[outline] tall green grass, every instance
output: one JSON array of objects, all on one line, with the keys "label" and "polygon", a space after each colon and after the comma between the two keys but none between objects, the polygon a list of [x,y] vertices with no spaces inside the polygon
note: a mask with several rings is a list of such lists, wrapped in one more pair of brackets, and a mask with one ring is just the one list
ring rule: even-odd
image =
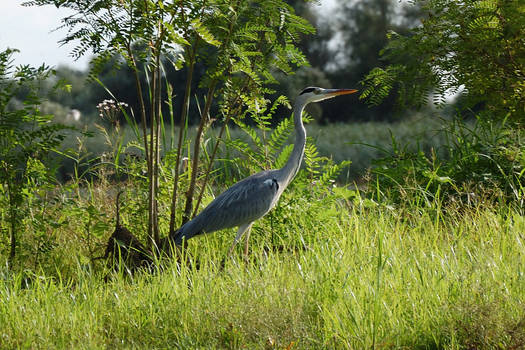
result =
[{"label": "tall green grass", "polygon": [[[59,270],[54,278],[0,271],[0,348],[25,348],[38,349],[61,348],[97,349],[102,348],[140,349],[149,348],[214,349],[364,349],[368,348],[433,349],[517,349],[525,347],[525,218],[510,210],[479,208],[461,212],[441,212],[437,209],[409,208],[393,209],[364,202],[326,204],[323,212],[310,210],[316,205],[298,201],[284,201],[288,214],[284,224],[275,225],[276,218],[268,217],[256,223],[252,235],[251,254],[246,262],[239,253],[226,261],[224,270],[220,270],[219,264],[233,238],[233,231],[228,230],[189,241],[189,255],[194,263],[189,266],[165,262],[162,270],[155,273],[123,277],[116,275],[105,284],[99,273],[88,269],[79,261],[77,270],[71,278],[61,278]],[[75,250],[70,250],[70,259],[75,259]]]},{"label": "tall green grass", "polygon": [[[301,172],[284,194],[276,208],[253,226],[249,258],[242,258],[240,247],[221,269],[221,263],[233,239],[234,231],[228,230],[192,239],[186,252],[191,264],[161,261],[154,273],[141,273],[130,276],[111,273],[105,264],[89,260],[101,254],[113,227],[115,191],[125,188],[121,214],[123,224],[142,240],[147,240],[144,214],[146,199],[140,173],[141,162],[131,162],[127,181],[112,183],[111,167],[98,166],[91,170],[100,173],[90,181],[80,179],[58,186],[55,193],[44,194],[41,216],[47,220],[39,226],[32,216],[26,219],[27,231],[22,234],[23,250],[19,265],[0,269],[0,348],[75,348],[286,349],[517,349],[525,347],[525,219],[518,207],[504,202],[476,201],[467,207],[437,196],[426,202],[413,190],[404,201],[382,201],[383,183],[370,183],[369,192],[377,190],[378,196],[339,187],[307,172]],[[309,133],[319,146],[342,152],[352,148],[351,141],[369,144],[365,149],[381,153],[395,140],[420,139],[414,146],[424,149],[440,143],[440,124],[422,119],[411,123],[310,127]],[[160,183],[159,206],[161,232],[167,233],[169,195],[168,186]],[[111,137],[102,133],[88,142],[111,151]],[[226,185],[227,181],[218,181],[206,190],[203,205]],[[248,138],[241,130],[230,130],[231,139]],[[161,180],[171,183],[168,158]],[[235,157],[234,150],[223,148],[226,161]],[[342,159],[351,158],[355,162],[360,157],[344,154]],[[36,210],[40,202],[33,202],[32,211]],[[214,138],[212,129],[207,137]]]}]

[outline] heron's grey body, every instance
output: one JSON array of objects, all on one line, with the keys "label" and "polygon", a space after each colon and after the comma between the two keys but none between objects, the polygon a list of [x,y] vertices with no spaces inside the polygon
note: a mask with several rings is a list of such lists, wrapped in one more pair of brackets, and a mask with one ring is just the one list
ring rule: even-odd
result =
[{"label": "heron's grey body", "polygon": [[281,169],[263,171],[250,176],[238,182],[215,198],[200,214],[177,230],[174,238],[175,244],[180,245],[183,241],[203,233],[209,233],[230,227],[240,227],[230,250],[230,253],[238,241],[247,230],[248,235],[253,222],[267,214],[276,204],[284,190],[294,178],[300,168],[304,153],[306,138],[306,132],[302,120],[302,113],[306,105],[311,102],[315,102],[343,94],[353,93],[355,90],[342,89],[338,90],[329,90],[318,88],[305,88],[297,99],[294,110],[294,121],[296,136],[293,150],[285,166]]},{"label": "heron's grey body", "polygon": [[235,184],[217,197],[197,216],[192,220],[188,222],[180,228],[181,237],[188,239],[196,235],[204,232],[208,233],[227,228],[245,225],[254,221],[266,214],[275,204],[278,198],[279,187],[278,182],[275,177],[275,170],[261,172],[253,175]]}]

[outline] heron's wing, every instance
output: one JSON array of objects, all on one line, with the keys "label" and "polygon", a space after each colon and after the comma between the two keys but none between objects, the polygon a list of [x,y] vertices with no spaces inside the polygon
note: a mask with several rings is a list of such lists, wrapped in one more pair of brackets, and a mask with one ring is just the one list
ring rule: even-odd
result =
[{"label": "heron's wing", "polygon": [[274,176],[274,171],[266,171],[253,175],[237,183],[225,191],[217,197],[196,217],[191,221],[192,231],[205,232],[211,232],[226,228],[239,226],[243,224],[250,223],[266,214],[273,206],[277,200],[279,185]]}]

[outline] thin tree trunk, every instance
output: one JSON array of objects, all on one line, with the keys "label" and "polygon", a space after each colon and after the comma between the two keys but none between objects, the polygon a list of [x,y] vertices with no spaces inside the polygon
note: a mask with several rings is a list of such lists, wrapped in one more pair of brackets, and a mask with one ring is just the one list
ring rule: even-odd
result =
[{"label": "thin tree trunk", "polygon": [[[131,59],[135,82],[135,86],[138,96],[140,108],[141,121],[143,134],[143,138],[145,154],[146,161],[149,167],[149,156],[147,146],[147,129],[146,112],[144,100],[142,90],[142,86],[138,72],[138,68],[135,59],[131,50],[128,46],[128,53]],[[148,167],[148,173],[150,170]]]},{"label": "thin tree trunk", "polygon": [[16,223],[17,219],[15,207],[15,201],[13,193],[12,185],[8,183],[8,198],[9,202],[10,222],[11,227],[10,238],[10,250],[8,262],[10,267],[13,264],[16,253]]},{"label": "thin tree trunk", "polygon": [[190,56],[185,89],[185,93],[181,113],[181,118],[177,151],[175,171],[172,196],[170,219],[169,237],[173,235],[175,231],[175,221],[176,205],[178,192],[179,174],[180,176],[179,166],[181,158],[182,146],[185,128],[187,120],[189,108],[189,103],[193,78],[195,58],[198,42],[199,44],[199,39],[197,38]]},{"label": "thin tree trunk", "polygon": [[[137,64],[130,47],[128,45],[128,53],[130,56],[133,67],[135,82],[135,86],[138,96],[140,108],[141,122],[142,126],[144,149],[145,157],[147,165],[147,172],[149,184],[148,211],[148,237],[152,240],[155,224],[155,219],[151,189],[153,172],[152,163],[152,152],[148,150],[148,136],[147,131],[146,110],[143,93],[142,92],[142,85],[140,81]],[[152,132],[150,135],[151,141],[154,136]],[[153,125],[153,115],[151,122]]]},{"label": "thin tree trunk", "polygon": [[156,78],[157,71],[153,64],[151,66],[152,75],[150,84],[151,88],[150,96],[151,102],[151,112],[149,148],[149,152],[150,156],[148,168],[150,170],[148,173],[148,182],[149,188],[148,195],[148,239],[150,240],[151,246],[154,246],[155,239],[154,234],[156,224],[155,221],[155,191],[154,178],[156,159],[156,154],[154,154],[154,147],[156,136],[156,114],[155,116],[156,108],[155,100],[156,94],[156,84],[157,76]]},{"label": "thin tree trunk", "polygon": [[154,182],[155,197],[154,198],[154,215],[155,213],[153,229],[154,238],[154,242],[157,247],[160,242],[160,236],[158,224],[158,208],[157,195],[159,188],[159,183],[160,151],[160,144],[161,122],[161,78],[160,53],[158,51],[156,61],[157,78],[156,87],[155,105],[156,111],[155,115],[156,117],[156,130],[155,149],[155,153]]},{"label": "thin tree trunk", "polygon": [[202,135],[205,128],[209,121],[209,113],[213,99],[213,94],[214,94],[217,82],[215,79],[211,84],[208,91],[206,103],[204,110],[201,116],[201,120],[199,126],[194,145],[194,151],[191,177],[190,184],[188,190],[186,194],[186,203],[184,212],[183,217],[182,224],[186,223],[191,218],[190,216],[192,212],[193,204],[193,200],[197,175],[199,164],[199,158]]}]

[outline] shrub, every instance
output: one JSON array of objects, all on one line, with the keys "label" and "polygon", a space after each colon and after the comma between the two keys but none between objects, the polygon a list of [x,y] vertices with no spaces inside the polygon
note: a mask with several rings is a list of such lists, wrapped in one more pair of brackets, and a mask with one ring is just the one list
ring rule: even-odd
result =
[{"label": "shrub", "polygon": [[16,238],[20,223],[27,213],[27,208],[23,205],[27,200],[38,199],[37,191],[41,191],[46,185],[54,182],[54,172],[48,161],[51,151],[60,145],[64,137],[62,132],[66,127],[62,125],[50,123],[52,116],[42,114],[40,110],[41,99],[39,95],[42,82],[54,72],[44,65],[37,68],[32,68],[28,66],[13,67],[11,57],[17,50],[8,49],[0,53],[0,191],[1,219],[0,224],[10,236],[10,261],[12,262],[15,257],[17,243]]},{"label": "shrub", "polygon": [[477,123],[467,123],[457,120],[450,121],[445,131],[446,142],[441,149],[433,149],[427,153],[420,150],[407,152],[407,145],[399,145],[393,137],[393,153],[374,162],[372,173],[375,177],[383,194],[397,202],[407,199],[429,202],[441,199],[458,201],[469,205],[483,200],[513,202],[523,209],[525,194],[524,182],[525,164],[525,152],[522,129],[509,129],[505,123],[486,121],[491,119],[478,118]]},{"label": "shrub", "polygon": [[525,70],[525,47],[524,43],[525,19],[525,8],[520,1],[478,0],[457,1],[453,0],[414,0],[412,4],[421,6],[426,18],[406,36],[391,32],[389,36],[390,42],[382,52],[382,57],[393,63],[384,68],[374,68],[365,79],[366,87],[362,97],[368,97],[373,104],[381,102],[395,87],[399,93],[400,103],[410,105],[424,105],[429,100],[439,105],[447,103],[446,96],[463,90],[465,108],[475,107],[490,112],[480,116],[501,121],[506,118],[515,121],[523,121],[525,114],[524,74]]}]

